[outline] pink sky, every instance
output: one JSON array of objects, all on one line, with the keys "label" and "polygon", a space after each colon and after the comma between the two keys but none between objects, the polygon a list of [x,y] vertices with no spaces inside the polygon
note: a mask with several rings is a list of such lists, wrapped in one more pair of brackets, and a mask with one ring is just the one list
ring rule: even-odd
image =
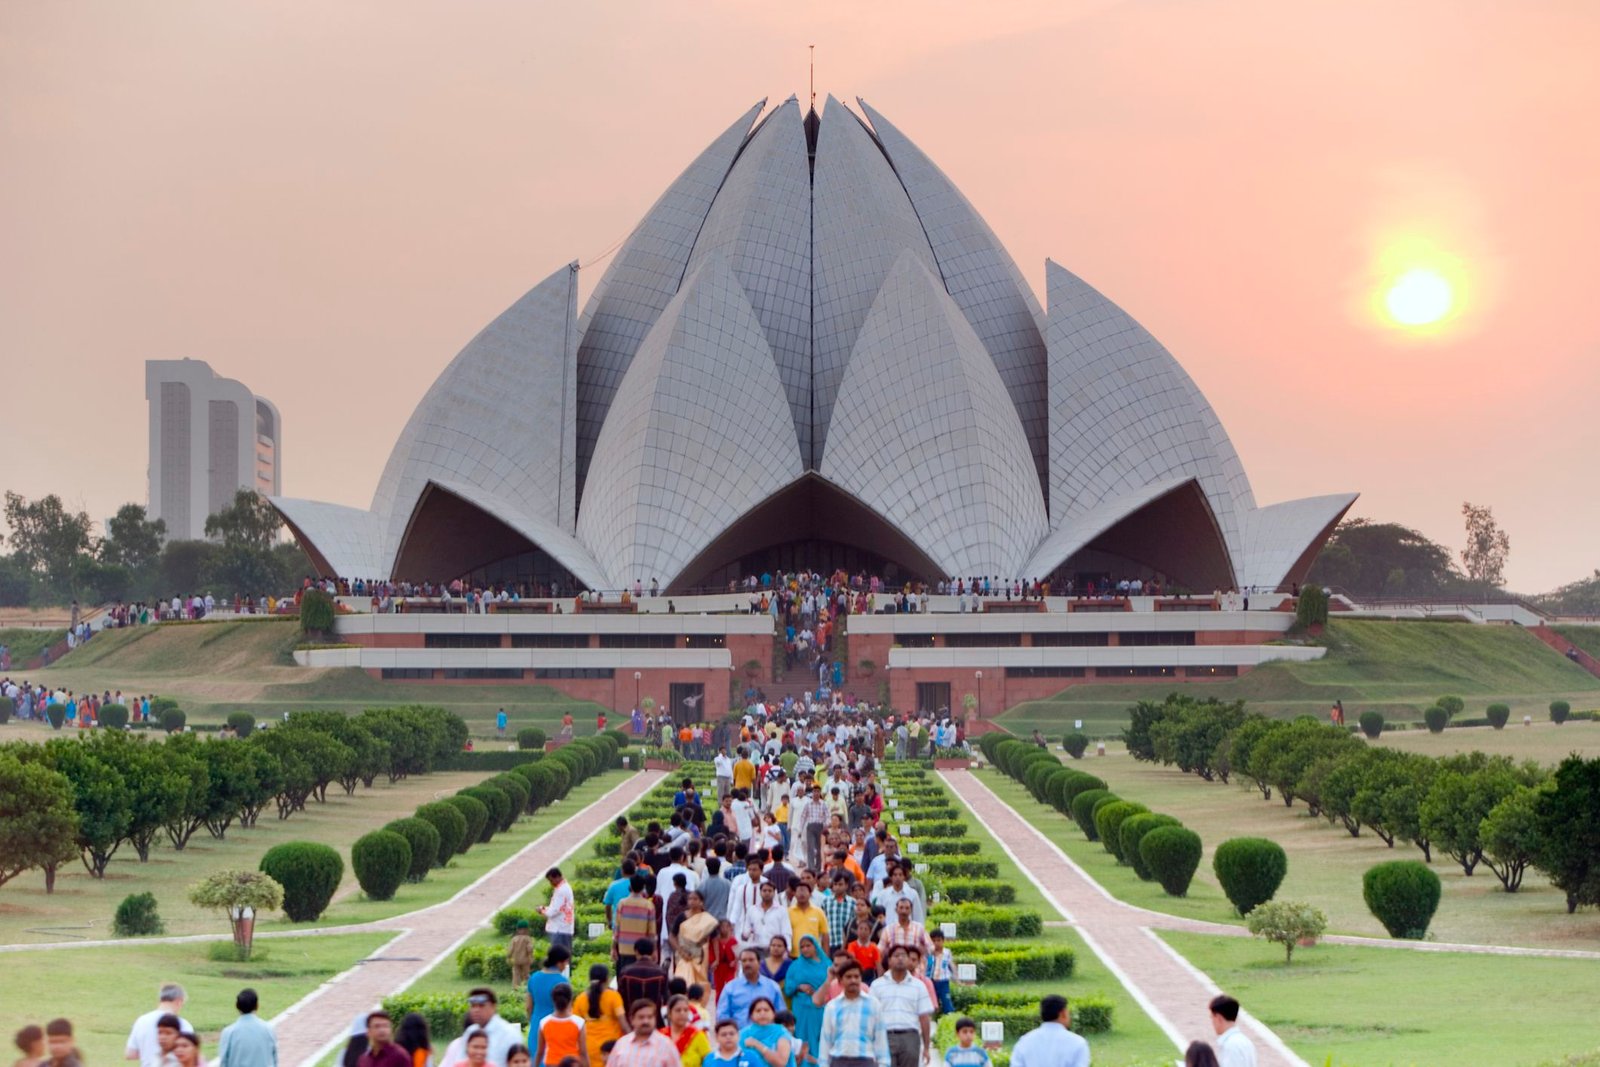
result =
[{"label": "pink sky", "polygon": [[[400,427],[440,369],[483,324],[562,263],[610,249],[697,151],[755,100],[806,93],[806,45],[817,44],[819,94],[866,98],[930,153],[984,214],[1042,297],[1045,256],[1085,277],[1141,320],[1180,358],[1223,417],[1262,501],[1359,489],[1356,513],[1406,523],[1459,548],[1461,500],[1490,504],[1512,537],[1510,585],[1538,592],[1600,568],[1600,505],[1588,460],[1600,453],[1600,322],[1593,293],[1600,214],[1599,4],[1508,4],[1461,0],[1108,2],[597,3],[13,2],[0,7],[0,356],[8,417],[0,434],[0,486],[34,496],[55,492],[99,518],[146,494],[145,358],[197,357],[275,401],[285,417],[285,493],[365,506]],[[1462,263],[1466,311],[1441,335],[1420,339],[1379,324],[1369,310],[1375,260],[1399,236],[1423,237]]]}]

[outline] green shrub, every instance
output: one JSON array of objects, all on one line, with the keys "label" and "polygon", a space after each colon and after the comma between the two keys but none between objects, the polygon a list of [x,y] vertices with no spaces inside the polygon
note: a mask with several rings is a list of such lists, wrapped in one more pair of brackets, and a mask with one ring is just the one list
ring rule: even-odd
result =
[{"label": "green shrub", "polygon": [[1102,779],[1084,772],[1069,769],[1067,776],[1058,780],[1058,796],[1053,800],[1057,809],[1071,818],[1072,813],[1072,803],[1080,793],[1093,789],[1106,789],[1107,785]]},{"label": "green shrub", "polygon": [[1571,710],[1570,703],[1564,700],[1554,700],[1549,705],[1549,717],[1552,722],[1559,725],[1569,720]]},{"label": "green shrub", "polygon": [[1185,896],[1203,854],[1202,841],[1197,833],[1181,826],[1169,825],[1154,828],[1144,835],[1139,843],[1140,860],[1168,895],[1179,897]]},{"label": "green shrub", "polygon": [[1381,863],[1367,870],[1363,878],[1363,895],[1366,905],[1393,938],[1422,939],[1440,901],[1442,886],[1438,875],[1421,862],[1413,860],[1398,860]]},{"label": "green shrub", "polygon": [[121,704],[106,704],[101,706],[98,713],[98,722],[101,727],[107,729],[122,730],[127,727],[130,717],[127,707]]},{"label": "green shrub", "polygon": [[314,640],[333,631],[336,614],[335,602],[331,596],[321,589],[309,588],[302,593],[300,601],[300,628],[303,633]]},{"label": "green shrub", "polygon": [[1042,758],[1030,761],[1024,769],[1024,783],[1031,795],[1040,801],[1049,795],[1045,790],[1045,784],[1048,779],[1065,770],[1057,760],[1047,754],[1041,754]]},{"label": "green shrub", "polygon": [[458,849],[458,853],[464,853],[474,844],[480,841],[489,823],[490,815],[489,806],[483,801],[473,796],[459,793],[453,796],[445,798],[443,802],[455,807],[464,817],[467,825],[467,830]]},{"label": "green shrub", "polygon": [[498,945],[468,944],[457,949],[456,958],[459,978],[468,981],[503,985],[510,982],[512,975],[511,965],[503,947]]},{"label": "green shrub", "polygon": [[[959,1017],[966,1015],[980,1020],[1001,1022],[1004,1026],[1007,1041],[1011,1042],[1040,1026],[1038,1005],[1039,994],[995,990],[987,983],[983,986],[952,985],[951,995],[956,1010],[940,1016],[935,1029],[935,1041],[938,1047],[951,1047],[956,1044],[955,1026]],[[1071,1030],[1081,1035],[1107,1033],[1113,1029],[1113,1004],[1107,997],[1092,995],[1072,995],[1070,1006]],[[994,1063],[999,1067],[1006,1052],[991,1053]]]},{"label": "green shrub", "polygon": [[508,772],[490,779],[487,783],[506,792],[511,802],[510,824],[514,824],[528,809],[531,796],[531,789],[526,779],[512,772]]},{"label": "green shrub", "polygon": [[[921,856],[959,855],[975,855],[981,850],[981,843],[977,840],[966,838],[951,839],[925,838],[918,833],[917,841]],[[615,843],[608,854],[615,855],[617,848]]]},{"label": "green shrub", "polygon": [[1486,716],[1493,728],[1499,730],[1504,728],[1510,718],[1510,709],[1508,705],[1503,703],[1491,703],[1486,710]]},{"label": "green shrub", "polygon": [[66,707],[62,704],[51,700],[46,707],[46,716],[52,728],[57,730],[61,729],[65,721]]},{"label": "green shrub", "polygon": [[1439,705],[1434,705],[1424,711],[1424,721],[1429,731],[1436,734],[1443,732],[1447,725],[1450,717],[1447,709]]},{"label": "green shrub", "polygon": [[1167,815],[1156,813],[1140,813],[1123,820],[1119,832],[1119,854],[1142,881],[1154,881],[1153,872],[1144,864],[1140,851],[1140,842],[1147,833],[1159,827],[1181,825],[1177,819]]},{"label": "green shrub", "polygon": [[338,888],[344,872],[344,863],[339,853],[328,845],[311,842],[287,842],[273,847],[261,858],[259,870],[283,886],[282,908],[292,922],[314,921],[322,915]]},{"label": "green shrub", "polygon": [[181,732],[186,724],[186,715],[180,708],[170,707],[162,711],[158,720],[162,730],[169,734]]},{"label": "green shrub", "polygon": [[924,860],[928,866],[930,875],[936,880],[951,877],[996,878],[1000,875],[997,860],[964,856],[944,857],[929,857]]},{"label": "green shrub", "polygon": [[495,834],[509,827],[513,815],[510,796],[503,790],[485,782],[459,791],[457,794],[472,797],[485,804],[489,811],[489,817],[479,837],[479,842],[488,843]]},{"label": "green shrub", "polygon": [[942,889],[945,899],[955,903],[969,903],[1010,904],[1016,901],[1016,887],[1012,882],[995,879],[969,878],[949,878],[942,881]]},{"label": "green shrub", "polygon": [[1126,800],[1098,806],[1094,816],[1096,830],[1102,846],[1122,864],[1128,863],[1121,851],[1120,827],[1125,820],[1136,814],[1146,813],[1149,809],[1145,805],[1135,802]]},{"label": "green shrub", "polygon": [[1225,894],[1241,915],[1247,915],[1256,906],[1273,898],[1287,872],[1287,857],[1283,849],[1273,841],[1264,838],[1242,837],[1228,840],[1219,845],[1213,857],[1213,869]]},{"label": "green shrub", "polygon": [[162,715],[165,711],[177,708],[178,704],[174,698],[168,697],[155,697],[150,701],[149,712],[152,719],[159,723]]},{"label": "green shrub", "polygon": [[550,773],[551,791],[550,803],[560,800],[568,794],[576,781],[570,769],[566,764],[557,762],[541,763]]},{"label": "green shrub", "polygon": [[1085,753],[1089,744],[1089,737],[1080,731],[1074,731],[1066,734],[1063,739],[1063,749],[1074,759],[1081,759]]},{"label": "green shrub", "polygon": [[1010,907],[971,903],[941,903],[929,906],[928,917],[929,929],[935,929],[940,923],[952,922],[957,924],[958,936],[963,939],[996,939],[1038,937],[1043,933],[1042,917],[1036,909],[1023,907]]},{"label": "green shrub", "polygon": [[115,911],[113,921],[113,931],[117,936],[131,937],[159,935],[165,932],[164,922],[159,917],[156,898],[151,892],[128,895],[120,902]]},{"label": "green shrub", "polygon": [[431,822],[417,817],[407,817],[390,822],[382,828],[405,838],[411,851],[411,861],[406,877],[409,882],[420,882],[425,878],[429,870],[436,865],[441,843],[441,835]]},{"label": "green shrub", "polygon": [[1302,628],[1328,623],[1329,599],[1323,588],[1314,584],[1308,584],[1301,589],[1296,605],[1296,622]]},{"label": "green shrub", "polygon": [[1361,730],[1368,738],[1375,739],[1381,736],[1385,726],[1385,718],[1381,712],[1374,709],[1365,711],[1360,714],[1358,721]]},{"label": "green shrub", "polygon": [[249,712],[240,710],[231,713],[226,717],[226,722],[235,732],[239,738],[246,738],[252,734],[256,726],[256,717]]},{"label": "green shrub", "polygon": [[379,830],[363,836],[352,845],[352,867],[363,891],[370,900],[380,901],[391,899],[409,872],[411,863],[411,849],[405,837],[387,830]]},{"label": "green shrub", "polygon": [[543,751],[547,740],[545,731],[536,727],[527,727],[518,730],[516,736],[518,748],[522,750],[532,750]]},{"label": "green shrub", "polygon": [[451,857],[464,850],[468,831],[468,822],[462,811],[454,805],[443,801],[436,801],[419,806],[414,813],[416,817],[430,823],[439,835],[439,842],[435,865],[442,867],[447,865]]},{"label": "green shrub", "polygon": [[1252,935],[1284,945],[1286,953],[1286,964],[1291,963],[1293,950],[1301,940],[1314,940],[1325,931],[1327,923],[1324,913],[1307,903],[1290,901],[1270,901],[1254,907],[1247,919],[1247,927]]},{"label": "green shrub", "polygon": [[1446,695],[1437,699],[1436,704],[1444,709],[1449,717],[1453,718],[1464,710],[1465,702],[1460,696]]},{"label": "green shrub", "polygon": [[1097,841],[1098,836],[1093,817],[1093,810],[1098,803],[1106,798],[1117,799],[1114,794],[1104,787],[1085,790],[1078,793],[1071,802],[1071,810],[1072,818],[1089,841]]}]

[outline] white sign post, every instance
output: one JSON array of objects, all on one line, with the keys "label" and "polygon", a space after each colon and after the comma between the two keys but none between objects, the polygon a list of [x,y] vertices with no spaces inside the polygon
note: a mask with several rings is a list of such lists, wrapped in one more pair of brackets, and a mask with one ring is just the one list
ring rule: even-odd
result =
[{"label": "white sign post", "polygon": [[921,874],[928,873],[929,869],[929,865],[924,862],[914,864],[914,872]]},{"label": "white sign post", "polygon": [[906,843],[906,850],[908,854],[918,854],[920,851],[920,844],[914,840]]},{"label": "white sign post", "polygon": [[587,935],[590,940],[598,939],[603,936],[606,931],[606,927],[604,923],[592,923],[587,924]]},{"label": "white sign post", "polygon": [[957,976],[957,981],[966,984],[974,984],[977,980],[977,969],[975,964],[957,964],[956,968]]},{"label": "white sign post", "polygon": [[985,1045],[1001,1045],[1004,1040],[1004,1024],[999,1021],[984,1021],[980,1023],[982,1040]]},{"label": "white sign post", "polygon": [[941,922],[940,929],[947,940],[957,940],[957,924],[953,922]]}]

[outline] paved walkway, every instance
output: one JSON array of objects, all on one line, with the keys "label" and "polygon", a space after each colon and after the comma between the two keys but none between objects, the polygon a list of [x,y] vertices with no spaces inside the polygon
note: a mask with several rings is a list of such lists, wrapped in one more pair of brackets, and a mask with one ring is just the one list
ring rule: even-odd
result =
[{"label": "paved walkway", "polygon": [[[1158,938],[1154,930],[1157,914],[1116,901],[1066,855],[968,770],[939,772],[1022,871],[1056,907],[1181,1052],[1194,1039],[1214,1040],[1207,1003],[1220,990],[1211,980]],[[1248,1015],[1241,1015],[1242,1023],[1256,1047],[1258,1067],[1309,1067],[1269,1029]]]},{"label": "paved walkway", "polygon": [[320,930],[316,933],[390,929],[399,935],[370,957],[330,980],[272,1020],[278,1040],[280,1063],[287,1067],[315,1064],[343,1040],[356,1016],[376,1006],[386,996],[403,991],[487,923],[496,911],[514,902],[552,866],[562,862],[618,814],[624,812],[665,776],[660,772],[638,772],[528,845],[447,901],[415,912],[358,926]]}]

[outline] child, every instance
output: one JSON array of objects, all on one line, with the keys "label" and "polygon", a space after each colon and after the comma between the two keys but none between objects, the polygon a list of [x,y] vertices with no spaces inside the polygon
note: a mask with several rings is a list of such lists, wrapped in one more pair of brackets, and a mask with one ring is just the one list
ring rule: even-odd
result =
[{"label": "child", "polygon": [[876,941],[872,937],[871,923],[865,919],[860,919],[856,926],[857,932],[856,939],[847,944],[847,951],[861,966],[863,971],[862,980],[864,984],[869,984],[878,977],[881,960],[881,952]]},{"label": "child", "polygon": [[975,1021],[969,1017],[961,1017],[956,1023],[957,1045],[947,1049],[945,1053],[945,1067],[989,1067],[990,1058],[985,1049],[975,1043],[977,1029]]},{"label": "child", "polygon": [[739,1045],[739,1027],[732,1019],[724,1019],[718,1022],[715,1032],[716,1045],[713,1051],[702,1060],[702,1067],[737,1067],[742,1058],[742,1051]]},{"label": "child", "polygon": [[954,1009],[951,993],[951,983],[954,977],[954,967],[952,954],[945,944],[945,937],[942,929],[935,928],[929,932],[933,948],[927,962],[927,974],[934,986],[935,998],[941,1013],[951,1013]]},{"label": "child", "polygon": [[588,1067],[587,1048],[584,1032],[584,1020],[572,1014],[571,1008],[574,997],[571,985],[564,983],[553,988],[551,992],[553,1012],[540,1020],[533,1063],[547,1067],[557,1067],[567,1058],[574,1057],[581,1067]]},{"label": "child", "polygon": [[815,1057],[816,1049],[808,1049],[805,1043],[798,1040],[796,1033],[797,1020],[795,1015],[787,1010],[778,1010],[774,1016],[774,1023],[784,1027],[789,1035],[792,1059],[792,1064],[799,1065],[817,1062]]}]

